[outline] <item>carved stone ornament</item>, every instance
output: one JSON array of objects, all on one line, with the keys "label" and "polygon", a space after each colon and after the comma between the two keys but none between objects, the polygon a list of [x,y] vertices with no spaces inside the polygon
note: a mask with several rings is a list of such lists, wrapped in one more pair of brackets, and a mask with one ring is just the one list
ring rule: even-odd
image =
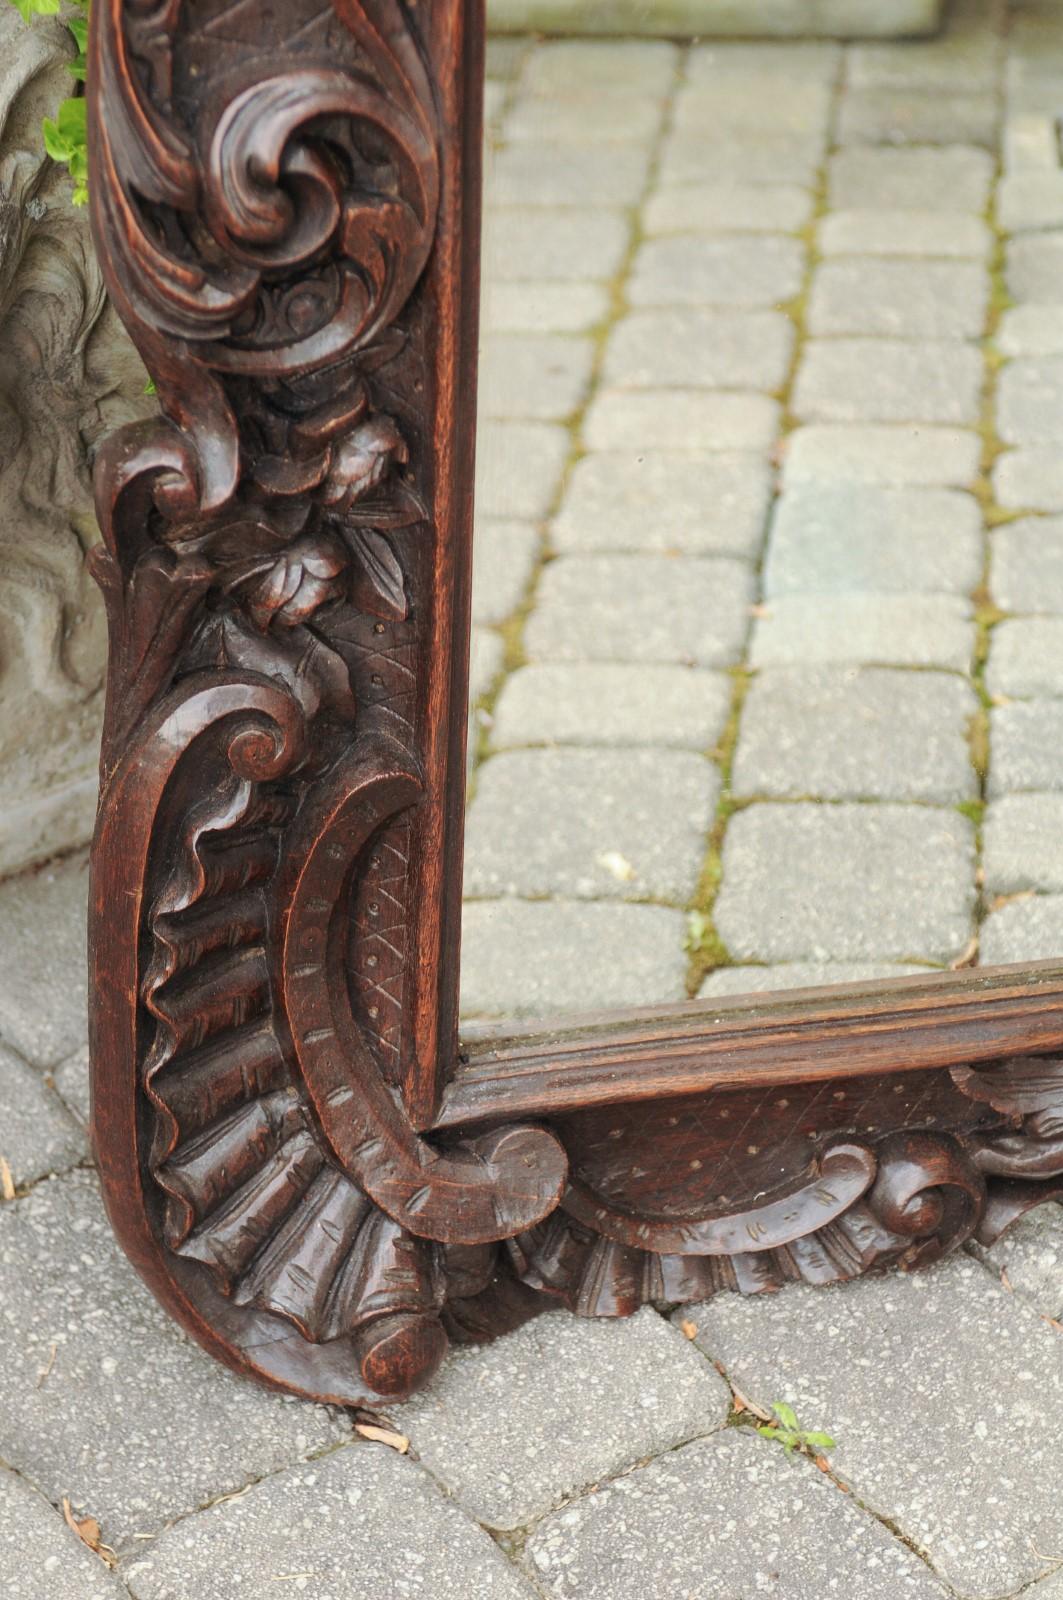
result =
[{"label": "carved stone ornament", "polygon": [[71,83],[68,67],[74,44],[66,29],[43,17],[28,28],[12,5],[0,8],[0,877],[85,842],[92,831],[105,664],[105,625],[102,605],[84,566],[85,552],[96,536],[88,462],[102,436],[151,407],[144,395],[145,374],[106,298],[85,213],[70,206],[67,176],[44,155],[40,131],[41,115],[53,115]]},{"label": "carved stone ornament", "polygon": [[[476,325],[481,17],[462,0],[287,0],[276,8],[231,0],[93,0],[91,190],[98,248],[112,299],[157,383],[161,415],[113,434],[99,454],[95,483],[103,543],[92,564],[108,605],[110,652],[91,910],[94,1136],[110,1212],[124,1246],[162,1300],[204,1345],[238,1369],[298,1392],[349,1403],[404,1395],[432,1374],[450,1337],[484,1337],[559,1302],[587,1315],[625,1315],[643,1303],[846,1278],[885,1264],[920,1265],[1018,1215],[1063,1167],[1063,1066],[1056,1058],[968,1065],[1006,1052],[983,1019],[936,1024],[953,1042],[868,1063],[807,1000],[811,1032],[772,1068],[746,1069],[741,1037],[720,1069],[720,1012],[678,1006],[660,1014],[695,1030],[682,1049],[647,1017],[607,1070],[569,1060],[561,1033],[517,1052],[498,1091],[485,1089],[499,1041],[459,1059],[456,1018]],[[996,1010],[1025,1040],[1063,1047],[1060,998],[1002,981]],[[572,1038],[609,1055],[608,1019]]]}]

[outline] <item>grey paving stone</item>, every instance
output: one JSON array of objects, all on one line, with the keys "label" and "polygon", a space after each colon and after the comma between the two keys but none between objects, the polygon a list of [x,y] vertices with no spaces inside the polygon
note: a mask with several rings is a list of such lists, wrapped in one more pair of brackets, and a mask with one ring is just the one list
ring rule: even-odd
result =
[{"label": "grey paving stone", "polygon": [[722,886],[714,908],[715,924],[733,959],[766,962],[850,960],[948,962],[964,949],[971,935],[974,904],[974,832],[969,822],[954,811],[883,803],[874,805],[757,804],[731,818],[724,840]]},{"label": "grey paving stone", "polygon": [[61,1102],[56,1092],[43,1081],[39,1074],[11,1052],[0,1047],[0,1153],[6,1161],[15,1184],[20,1187],[31,1183],[49,1173],[60,1173],[86,1159],[88,1152],[84,1134]]},{"label": "grey paving stone", "polygon": [[894,963],[858,963],[846,962],[798,963],[794,962],[771,966],[751,965],[720,968],[708,975],[698,992],[701,998],[760,994],[848,983],[867,982],[925,973],[926,967]]},{"label": "grey paving stone", "polygon": [[1005,1273],[1012,1290],[1029,1299],[1042,1315],[1059,1320],[1063,1317],[1063,1207],[1054,1202],[1037,1208],[1019,1221],[988,1251],[973,1245],[973,1253],[994,1271]]},{"label": "grey paving stone", "polygon": [[982,570],[982,534],[980,508],[972,496],[952,490],[891,488],[873,484],[800,482],[777,500],[772,522],[764,574],[764,593],[769,599],[792,594],[862,592],[941,592],[968,595],[979,583]]},{"label": "grey paving stone", "polygon": [[921,422],[971,425],[978,421],[985,368],[980,352],[972,347],[947,342],[870,339],[810,339],[804,346],[793,395],[792,410],[804,420],[846,422]]},{"label": "grey paving stone", "polygon": [[976,433],[943,427],[821,424],[797,428],[788,440],[784,458],[784,482],[788,488],[804,483],[856,482],[894,486],[924,486],[965,487],[972,482],[978,471],[982,443]]},{"label": "grey paving stone", "polygon": [[77,1048],[87,1036],[87,974],[86,929],[88,882],[88,856],[79,854],[0,883],[0,946],[4,950],[0,970],[0,1036],[37,1065],[53,1065]]},{"label": "grey paving stone", "polygon": [[88,1125],[90,1112],[89,1073],[89,1053],[87,1043],[51,1071],[49,1076],[57,1092],[77,1122],[84,1126]]},{"label": "grey paving stone", "polygon": [[641,219],[644,230],[649,236],[678,233],[794,233],[806,226],[812,216],[813,196],[808,188],[795,184],[752,184],[713,182],[662,187],[650,196]]},{"label": "grey paving stone", "polygon": [[990,760],[988,778],[988,792],[993,798],[1011,793],[1034,791],[1063,791],[1063,700],[1010,703],[990,710]]},{"label": "grey paving stone", "polygon": [[796,331],[790,319],[775,311],[727,312],[688,308],[664,311],[636,312],[621,319],[611,331],[604,362],[603,382],[618,388],[667,388],[671,387],[779,390],[784,384],[790,367]]},{"label": "grey paving stone", "polygon": [[917,339],[974,339],[982,334],[987,313],[989,280],[983,266],[970,262],[835,259],[825,262],[816,273],[809,302],[808,327],[812,336],[863,335]]},{"label": "grey paving stone", "polygon": [[234,1600],[235,1596],[304,1592],[320,1600],[381,1600],[385,1597],[462,1600],[474,1593],[488,1600],[532,1600],[533,1592],[491,1538],[438,1490],[423,1469],[379,1444],[358,1443],[255,1484],[244,1496],[207,1509],[169,1529],[127,1569],[133,1600]]},{"label": "grey paving stone", "polygon": [[879,668],[802,668],[766,670],[753,681],[743,707],[731,786],[736,797],[760,795],[778,799],[805,797],[832,800],[869,798],[953,804],[977,796],[978,787],[970,756],[968,729],[979,704],[971,688],[957,676],[928,672],[897,672]]},{"label": "grey paving stone", "polygon": [[1063,433],[1063,357],[1019,358],[1006,365],[999,377],[996,400],[998,433],[1006,443],[1024,445],[1041,445],[1056,444]]},{"label": "grey paving stone", "polygon": [[542,572],[535,609],[525,628],[525,649],[530,660],[585,660],[654,661],[715,667],[731,665],[740,658],[748,630],[754,580],[748,567],[733,560],[631,555],[571,555],[550,563]]},{"label": "grey paving stone", "polygon": [[[234,1376],[192,1345],[167,1317],[117,1248],[100,1204],[95,1177],[82,1171],[40,1182],[28,1197],[0,1209],[0,1319],[4,1328],[4,1456],[28,1475],[55,1504],[67,1494],[76,1510],[98,1518],[105,1542],[117,1546],[215,1497],[348,1436],[348,1428],[324,1408],[286,1401]],[[55,1347],[48,1378],[39,1379]]]},{"label": "grey paving stone", "polygon": [[885,12],[877,0],[660,0],[650,9],[643,0],[492,0],[492,26],[522,32],[641,35],[702,38],[709,35],[748,37],[751,30],[774,37],[805,39],[810,32],[836,37],[899,37],[931,34],[941,25],[941,0],[893,0]]},{"label": "grey paving stone", "polygon": [[849,89],[843,97],[838,125],[839,144],[902,145],[925,146],[963,144],[995,148],[999,118],[993,97],[983,93],[967,94],[923,91],[906,87],[900,88]]},{"label": "grey paving stone", "polygon": [[472,611],[475,623],[498,624],[511,615],[522,602],[537,562],[539,551],[539,535],[533,523],[514,520],[482,518],[475,524]]},{"label": "grey paving stone", "polygon": [[695,890],[719,789],[718,770],[701,756],[685,751],[646,749],[625,750],[541,749],[504,752],[479,768],[477,790],[468,814],[465,838],[465,896],[492,899],[501,895],[663,901],[685,905]]},{"label": "grey paving stone", "polygon": [[657,389],[639,390],[599,389],[587,410],[583,424],[583,437],[589,449],[614,451],[652,449],[744,451],[768,451],[775,440],[779,417],[779,405],[765,396],[751,393]]},{"label": "grey paving stone", "polygon": [[468,902],[463,909],[462,1010],[466,1016],[540,1016],[562,1011],[583,1011],[686,998],[685,915],[663,907],[599,902],[531,902],[508,900]]},{"label": "grey paving stone", "polygon": [[963,1594],[986,1599],[1012,1592],[1047,1570],[1058,1549],[1058,1481],[1063,1459],[1063,1342],[1033,1310],[989,1280],[980,1264],[961,1256],[928,1274],[896,1275],[823,1290],[802,1285],[759,1301],[723,1296],[689,1314],[699,1326],[698,1342],[746,1393],[763,1401],[786,1397],[806,1426],[824,1428],[839,1441],[830,1458],[837,1473],[863,1504],[889,1520],[925,1553],[942,1579]]},{"label": "grey paving stone", "polygon": [[1021,509],[1045,511],[1063,511],[1063,462],[1057,449],[1040,447],[1007,451],[998,459],[993,472],[994,498],[1005,509]]},{"label": "grey paving stone", "polygon": [[595,142],[609,147],[651,143],[660,126],[664,110],[663,96],[634,95],[629,91],[595,88],[576,93],[560,93],[551,97],[520,97],[503,120],[503,135],[507,141],[528,141],[538,147],[546,140],[583,145]]},{"label": "grey paving stone", "polygon": [[505,37],[496,34],[487,40],[485,52],[485,74],[488,79],[508,81],[516,77],[529,53],[530,42],[527,38]]},{"label": "grey paving stone", "polygon": [[[762,129],[754,133],[713,138],[712,172],[715,182],[762,184],[794,183],[805,186],[812,185],[823,159],[826,141],[823,135],[797,137],[767,133]],[[674,184],[699,184],[706,179],[706,142],[703,136],[673,133],[664,141],[657,176],[662,187]]]},{"label": "grey paving stone", "polygon": [[735,42],[718,38],[713,38],[690,46],[685,59],[685,82],[711,93],[723,79],[733,81],[741,75],[781,77],[790,82],[809,80],[834,83],[843,59],[841,47],[836,43],[823,40],[798,39],[784,42],[759,39],[754,42]]},{"label": "grey paving stone", "polygon": [[997,210],[999,225],[1006,233],[1021,233],[1063,226],[1063,171],[1025,171],[1006,174],[1000,184],[997,194]]},{"label": "grey paving stone", "polygon": [[1045,697],[1052,698],[1063,696],[1063,618],[1029,618],[1003,621],[992,630],[989,659],[986,671],[986,685],[990,694],[1019,698]]},{"label": "grey paving stone", "polygon": [[1058,139],[1053,117],[1016,111],[1005,117],[1002,133],[1003,166],[1006,174],[1022,174],[1051,171],[1057,168],[1059,163]]},{"label": "grey paving stone", "polygon": [[544,1317],[483,1349],[454,1349],[430,1389],[401,1408],[400,1420],[421,1460],[468,1512],[488,1526],[505,1531],[525,1526],[576,1492],[613,1476],[641,1460],[723,1426],[731,1406],[727,1385],[684,1337],[648,1307],[627,1321],[579,1320],[565,1314]]},{"label": "grey paving stone", "polygon": [[484,240],[484,264],[487,281],[591,281],[611,279],[619,269],[628,245],[629,225],[622,212],[602,209],[495,207],[488,216]]},{"label": "grey paving stone", "polygon": [[1009,242],[1006,255],[1006,279],[1008,291],[1016,302],[1049,305],[1063,305],[1063,232],[1021,236]]},{"label": "grey paving stone", "polygon": [[848,83],[856,87],[877,87],[914,89],[975,91],[994,90],[1000,65],[1000,41],[986,30],[972,34],[946,36],[937,40],[921,42],[915,49],[910,42],[895,44],[857,44],[848,51],[846,61]]},{"label": "grey paving stone", "polygon": [[984,822],[983,847],[986,890],[991,894],[1010,894],[1027,890],[1063,892],[1063,794],[1023,793],[1003,796],[989,803]]},{"label": "grey paving stone", "polygon": [[1027,613],[1063,613],[1063,517],[1024,518],[996,528],[991,537],[991,592],[998,606],[1007,611]]},{"label": "grey paving stone", "polygon": [[994,339],[1002,353],[1009,356],[1063,355],[1063,306],[1047,306],[1030,305],[1013,307],[1004,312]]},{"label": "grey paving stone", "polygon": [[509,96],[509,86],[503,82],[491,79],[485,79],[484,88],[484,121],[486,130],[493,130],[502,118]]},{"label": "grey paving stone", "polygon": [[606,319],[610,303],[607,285],[601,283],[543,282],[500,283],[492,281],[484,285],[482,305],[484,329],[491,332],[584,332],[595,328]]},{"label": "grey paving stone", "polygon": [[767,614],[756,619],[749,658],[755,667],[832,663],[944,668],[963,673],[971,668],[975,640],[969,605],[956,596],[916,594],[843,594],[832,597],[827,605],[820,596],[785,596],[771,601]]},{"label": "grey paving stone", "polygon": [[805,248],[799,240],[781,235],[731,235],[724,237],[683,235],[649,239],[639,247],[627,289],[630,303],[636,307],[696,305],[737,309],[775,306],[796,296],[801,290],[805,268]]},{"label": "grey paving stone", "polygon": [[679,666],[647,664],[585,663],[569,665],[541,664],[521,668],[506,680],[495,709],[491,740],[496,748],[542,744],[663,746],[705,751],[717,742],[729,715],[732,685],[726,674]]},{"label": "grey paving stone", "polygon": [[992,234],[982,218],[951,212],[907,209],[883,209],[855,208],[835,212],[823,218],[819,231],[819,249],[824,256],[869,256],[985,260],[992,249]]},{"label": "grey paving stone", "polygon": [[987,966],[1057,959],[1063,947],[1063,895],[1029,895],[1013,901],[989,912],[980,931],[980,964]]},{"label": "grey paving stone", "polygon": [[470,658],[469,702],[473,705],[489,693],[502,670],[504,661],[504,645],[499,635],[485,628],[474,627],[472,631]]},{"label": "grey paving stone", "polygon": [[547,1519],[535,1530],[526,1548],[527,1569],[556,1600],[646,1600],[646,1596],[771,1595],[781,1600],[805,1600],[823,1584],[825,1553],[829,1551],[831,1585],[879,1600],[939,1600],[945,1593],[920,1560],[872,1517],[825,1480],[811,1462],[789,1457],[745,1428],[689,1445],[644,1466]]},{"label": "grey paving stone", "polygon": [[667,94],[680,60],[676,45],[661,40],[647,41],[611,38],[605,41],[589,40],[546,40],[526,57],[521,76],[521,87],[524,92],[549,95],[582,90],[587,87],[610,88],[644,94]]},{"label": "grey paving stone", "polygon": [[61,1515],[29,1483],[4,1467],[0,1467],[0,1593],[15,1600],[118,1600],[128,1593],[100,1559],[67,1527]]},{"label": "grey paving stone", "polygon": [[829,198],[832,210],[850,207],[895,209],[902,208],[982,213],[988,203],[994,170],[993,158],[986,150],[955,144],[949,146],[902,149],[868,148],[855,147],[838,151],[830,161]]},{"label": "grey paving stone", "polygon": [[485,342],[481,355],[479,398],[481,415],[487,418],[553,421],[567,418],[581,405],[589,384],[594,353],[590,339],[579,335],[533,334],[494,334]]},{"label": "grey paving stone", "polygon": [[707,139],[730,135],[770,133],[787,133],[799,138],[826,133],[831,113],[831,86],[811,80],[794,79],[785,74],[754,72],[719,76],[709,89],[699,84],[680,89],[672,106],[672,125],[681,135],[701,135]]},{"label": "grey paving stone", "polygon": [[643,451],[618,453],[590,453],[579,460],[573,470],[560,511],[551,528],[551,539],[561,553],[614,550],[660,554],[756,556],[763,541],[772,477],[768,465],[749,455]]},{"label": "grey paving stone", "polygon": [[491,423],[480,430],[477,449],[477,511],[480,516],[489,517],[537,519],[546,514],[555,496],[561,473],[570,449],[570,439],[565,429],[557,425],[529,423]]},{"label": "grey paving stone", "polygon": [[570,144],[536,143],[505,145],[495,156],[487,186],[489,204],[519,207],[623,207],[637,204],[648,176],[651,149],[649,145],[627,144],[618,147],[589,145],[584,148]]}]

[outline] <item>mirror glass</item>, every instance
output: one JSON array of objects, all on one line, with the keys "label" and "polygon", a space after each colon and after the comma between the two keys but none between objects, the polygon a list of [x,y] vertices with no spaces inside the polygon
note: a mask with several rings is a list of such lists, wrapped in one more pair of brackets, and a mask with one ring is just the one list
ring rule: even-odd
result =
[{"label": "mirror glass", "polygon": [[489,44],[472,720],[462,1004],[466,1017],[529,1016],[1043,959],[1063,948],[1063,540],[1063,230],[1058,129],[1063,33],[1039,31],[1042,13],[1015,15],[1005,59],[1000,6],[957,5],[935,40],[877,44],[496,38]]}]

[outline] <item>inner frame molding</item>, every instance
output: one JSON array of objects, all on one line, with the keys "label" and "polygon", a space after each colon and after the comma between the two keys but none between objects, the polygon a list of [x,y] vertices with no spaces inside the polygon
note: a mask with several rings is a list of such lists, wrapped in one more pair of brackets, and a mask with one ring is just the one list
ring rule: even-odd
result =
[{"label": "inner frame molding", "polygon": [[486,1338],[558,1304],[584,1315],[625,1316],[641,1306],[924,1265],[974,1237],[987,1244],[1033,1204],[1063,1194],[1063,962],[724,1003],[675,1005],[519,1029],[457,1030],[477,325],[483,19],[477,0],[292,0],[267,11],[237,0],[95,0],[90,51],[90,189],[97,246],[111,297],[156,382],[161,415],[113,435],[99,455],[94,483],[103,541],[92,562],[108,608],[111,653],[89,918],[93,1135],[108,1211],[123,1246],[163,1304],[207,1349],[236,1369],[299,1395],[350,1404],[400,1398],[430,1378],[451,1340]]}]

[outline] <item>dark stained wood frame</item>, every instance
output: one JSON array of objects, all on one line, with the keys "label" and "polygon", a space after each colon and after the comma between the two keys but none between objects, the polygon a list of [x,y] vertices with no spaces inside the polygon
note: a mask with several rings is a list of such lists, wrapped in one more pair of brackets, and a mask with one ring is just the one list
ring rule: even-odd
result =
[{"label": "dark stained wood frame", "polygon": [[109,1210],[121,1242],[160,1299],[203,1345],[238,1370],[297,1393],[353,1404],[402,1396],[431,1376],[451,1338],[484,1338],[558,1303],[586,1315],[626,1315],[640,1306],[923,1265],[975,1236],[984,1242],[1063,1186],[1063,962],[594,1017],[457,1035],[457,1010],[475,405],[483,21],[478,0],[288,0],[272,10],[244,0],[94,0],[90,67],[91,192],[96,239],[111,295],[158,386],[160,417],[109,439],[95,470],[102,545],[93,562],[108,607],[111,654],[90,918],[94,1140]]}]

